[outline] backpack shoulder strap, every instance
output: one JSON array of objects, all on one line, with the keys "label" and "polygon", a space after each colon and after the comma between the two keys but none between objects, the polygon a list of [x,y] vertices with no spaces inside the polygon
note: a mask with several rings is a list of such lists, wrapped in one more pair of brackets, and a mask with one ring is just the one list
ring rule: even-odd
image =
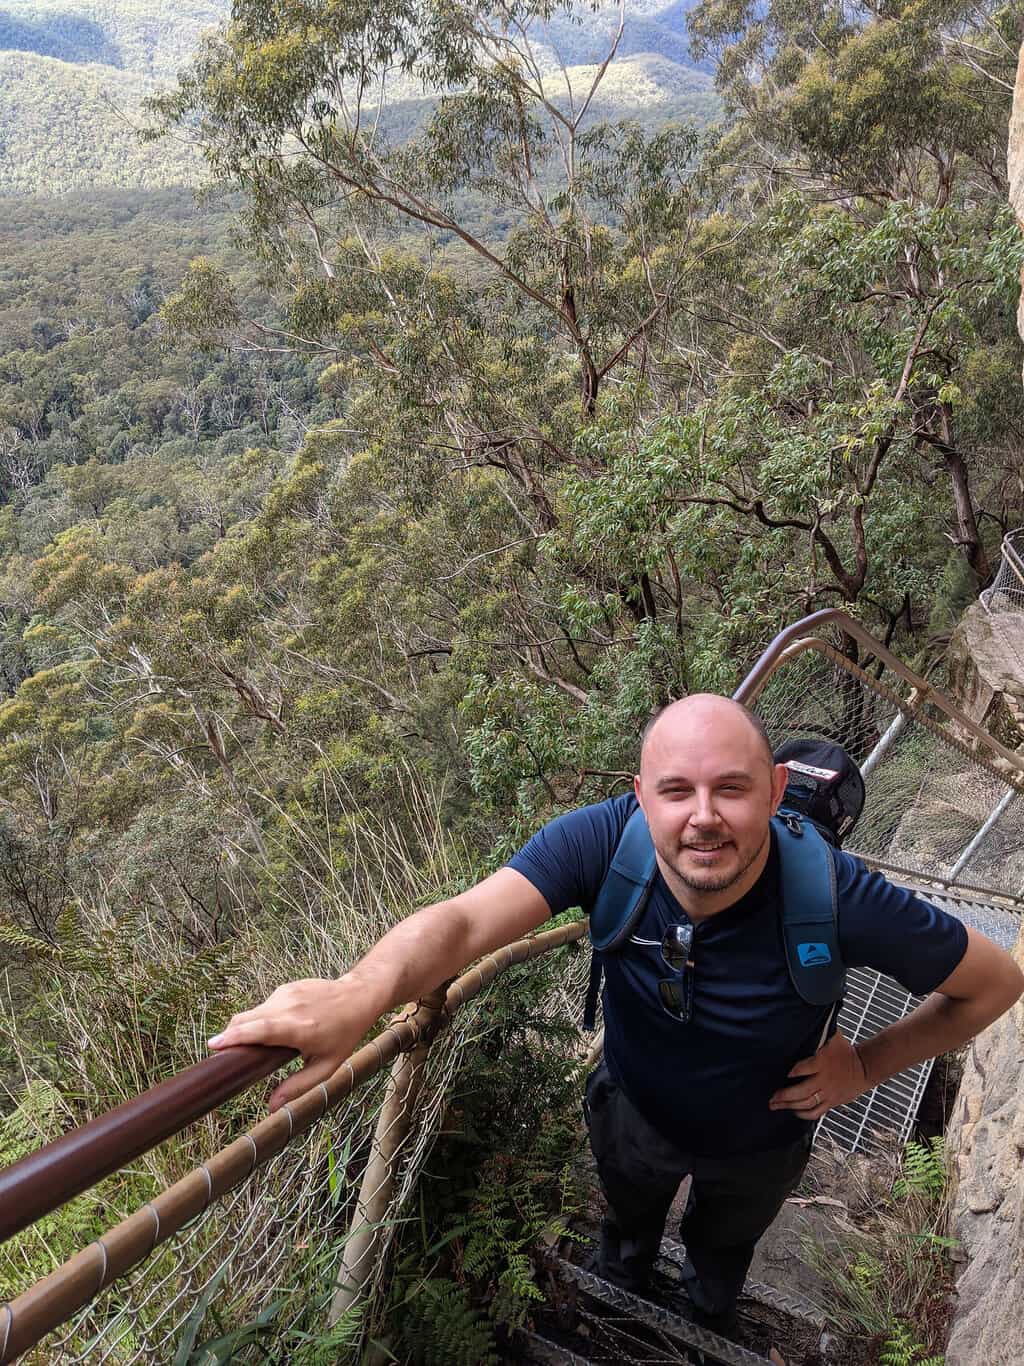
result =
[{"label": "backpack shoulder strap", "polygon": [[777,835],[780,863],[781,920],[789,973],[795,989],[809,1005],[833,1004],[843,997],[846,987],[846,970],[840,953],[835,863],[827,842],[797,813],[782,808],[772,823]]},{"label": "backpack shoulder strap", "polygon": [[596,897],[590,916],[589,931],[593,947],[601,952],[619,949],[628,937],[633,925],[646,904],[657,869],[656,855],[643,812],[639,806],[630,816],[616,845],[610,865]]},{"label": "backpack shoulder strap", "polygon": [[591,969],[582,1026],[588,1030],[594,1029],[602,972],[601,953],[621,949],[647,903],[657,870],[656,856],[644,815],[639,805],[629,818],[616,845],[610,865],[596,897],[590,916],[589,929],[592,946]]}]

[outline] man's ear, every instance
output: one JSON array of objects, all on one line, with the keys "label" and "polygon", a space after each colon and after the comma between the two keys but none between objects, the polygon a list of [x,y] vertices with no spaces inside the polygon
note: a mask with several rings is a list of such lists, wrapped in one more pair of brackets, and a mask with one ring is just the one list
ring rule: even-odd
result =
[{"label": "man's ear", "polygon": [[641,809],[643,809],[643,801],[641,791],[640,775],[638,774],[634,776],[634,792]]},{"label": "man's ear", "polygon": [[772,778],[772,790],[771,813],[774,815],[783,799],[790,776],[789,768],[783,764],[774,764]]}]

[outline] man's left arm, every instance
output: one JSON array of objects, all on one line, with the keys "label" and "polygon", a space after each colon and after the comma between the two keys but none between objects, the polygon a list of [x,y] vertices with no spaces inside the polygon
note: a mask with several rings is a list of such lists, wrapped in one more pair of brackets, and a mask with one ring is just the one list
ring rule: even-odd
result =
[{"label": "man's left arm", "polygon": [[788,1075],[795,1083],[774,1093],[769,1106],[773,1109],[789,1109],[809,1120],[819,1119],[827,1110],[846,1103],[903,1070],[956,1048],[982,1031],[1017,1001],[1024,990],[1024,976],[1011,956],[978,931],[967,929],[967,947],[957,967],[916,1010],[855,1047],[838,1033],[811,1058],[797,1062]]}]

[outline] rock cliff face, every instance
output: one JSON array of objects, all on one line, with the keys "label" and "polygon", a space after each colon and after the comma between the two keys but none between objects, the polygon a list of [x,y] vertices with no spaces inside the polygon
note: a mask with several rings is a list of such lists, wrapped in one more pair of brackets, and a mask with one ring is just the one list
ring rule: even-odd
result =
[{"label": "rock cliff face", "polygon": [[[1021,58],[1019,62],[1009,129],[1008,156],[1009,197],[1020,227],[1024,232],[1024,48],[1022,48]],[[1024,290],[1023,288],[1018,313],[1018,328],[1024,338]]]},{"label": "rock cliff face", "polygon": [[992,617],[976,602],[962,617],[954,630],[948,654],[949,689],[967,715],[1013,749],[1024,740],[1024,613],[1001,611]]},{"label": "rock cliff face", "polygon": [[[1024,1360],[1024,1161],[1024,1005],[1019,1003],[972,1044],[947,1142],[955,1166],[954,1227],[969,1261],[957,1284],[957,1304],[946,1358],[947,1366],[1019,1366]],[[966,710],[989,727],[1019,723],[1024,674],[1009,667],[1003,627],[1009,624],[1024,652],[1024,619],[1000,613],[998,642],[979,608],[963,622],[953,662],[954,685]],[[1009,132],[1008,157],[1011,205],[1024,232],[1024,51],[1022,47]],[[1014,956],[1024,967],[1024,941],[1019,940]],[[1024,288],[1017,322],[1024,337]]]},{"label": "rock cliff face", "polygon": [[[946,1137],[956,1176],[955,1231],[969,1260],[957,1284],[957,1305],[946,1357],[947,1366],[1019,1366],[1024,1359],[1024,1181],[1021,1163],[1024,1156],[1024,1006],[1020,1002],[971,1045],[955,1113]],[[1024,945],[1019,941],[1014,957],[1024,968]]]}]

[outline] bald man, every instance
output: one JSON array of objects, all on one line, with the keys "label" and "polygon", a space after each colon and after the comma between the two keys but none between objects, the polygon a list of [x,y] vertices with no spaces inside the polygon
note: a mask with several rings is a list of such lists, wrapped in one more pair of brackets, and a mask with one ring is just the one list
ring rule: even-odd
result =
[{"label": "bald man", "polygon": [[649,900],[624,949],[604,956],[605,1059],[588,1080],[585,1105],[592,1146],[610,1208],[602,1230],[599,1269],[606,1277],[641,1293],[646,1288],[670,1206],[684,1175],[693,1177],[681,1230],[691,1260],[684,1275],[699,1320],[728,1330],[756,1243],[804,1172],[814,1120],[909,1066],[960,1045],[1008,1009],[1022,992],[1024,978],[1008,955],[954,918],[887,881],[844,852],[835,850],[841,951],[847,966],[872,966],[929,999],[911,1015],[854,1049],[835,1029],[833,1008],[809,1006],[791,983],[780,928],[778,858],[770,821],[784,794],[788,770],[774,763],[767,739],[756,718],[730,699],[698,694],[664,708],[646,727],[634,792],[562,815],[539,831],[504,868],[459,896],[417,912],[390,931],[360,963],[338,981],[306,980],[282,986],[262,1006],[235,1016],[211,1048],[247,1043],[290,1045],[307,1063],[270,1098],[273,1109],[332,1074],[383,1012],[427,993],[473,960],[535,929],[571,906],[592,907],[625,824],[639,803],[652,836],[658,868]]}]

